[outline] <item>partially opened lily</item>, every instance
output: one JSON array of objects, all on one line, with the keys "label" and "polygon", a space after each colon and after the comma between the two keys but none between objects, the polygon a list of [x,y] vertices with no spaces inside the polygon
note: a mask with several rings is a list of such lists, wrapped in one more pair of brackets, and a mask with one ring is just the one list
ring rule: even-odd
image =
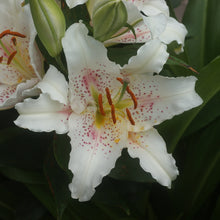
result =
[{"label": "partially opened lily", "polygon": [[24,97],[23,91],[32,87],[41,79],[43,72],[43,61],[39,51],[35,43],[35,39],[36,33],[32,20],[29,8],[27,5],[23,7],[21,5],[22,1],[18,0],[9,0],[5,1],[0,1],[0,16],[1,20],[0,29],[0,109],[5,109],[13,107],[17,102],[21,101]]},{"label": "partially opened lily", "polygon": [[82,23],[72,25],[67,31],[62,41],[69,73],[69,85],[64,77],[55,67],[51,66],[43,80],[37,86],[41,89],[42,93],[38,99],[27,99],[22,103],[17,104],[16,108],[20,115],[14,123],[19,126],[35,131],[55,131],[60,134],[68,132],[71,142],[72,151],[70,155],[69,168],[74,176],[69,187],[73,198],[77,198],[81,201],[88,201],[95,192],[95,187],[101,183],[103,176],[107,175],[113,167],[123,148],[127,148],[131,157],[138,157],[142,168],[149,173],[161,184],[170,188],[172,180],[176,178],[178,171],[172,156],[167,153],[165,143],[162,138],[152,126],[201,104],[202,100],[196,93],[194,89],[196,77],[188,77],[170,78],[159,76],[153,76],[149,74],[138,74],[138,69],[133,65],[134,74],[128,74],[132,63],[141,59],[135,58],[130,63],[130,67],[126,66],[122,68],[109,60],[107,56],[107,50],[102,44],[88,35],[88,31]]},{"label": "partially opened lily", "polygon": [[[169,9],[167,6],[165,1],[159,0],[144,0],[142,1],[131,0],[127,1],[123,1],[127,9],[128,17],[128,23],[134,27],[135,32],[136,36],[134,35],[132,31],[125,28],[123,29],[112,38],[105,42],[106,45],[110,45],[114,43],[142,43],[149,42],[153,39],[158,38],[161,42],[165,44],[169,44],[175,40],[180,46],[179,52],[183,51],[184,42],[187,31],[184,25],[180,23],[175,19],[169,16]],[[139,12],[144,12],[144,16],[142,13]]]}]

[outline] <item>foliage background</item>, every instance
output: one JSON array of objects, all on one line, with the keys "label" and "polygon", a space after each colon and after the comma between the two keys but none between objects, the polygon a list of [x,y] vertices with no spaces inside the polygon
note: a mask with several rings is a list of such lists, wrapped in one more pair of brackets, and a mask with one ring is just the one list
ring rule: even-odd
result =
[{"label": "foliage background", "polygon": [[[13,123],[17,116],[17,112],[13,109],[0,112],[0,219],[7,220],[13,219],[22,220],[43,220],[58,219],[67,220],[71,219],[82,220],[104,219],[108,220],[138,220],[147,219],[151,220],[162,219],[175,220],[205,219],[215,220],[220,219],[220,177],[219,173],[220,167],[220,140],[219,136],[220,126],[220,27],[220,0],[190,0],[184,15],[183,22],[189,31],[186,41],[185,52],[178,57],[199,72],[199,74],[194,73],[180,63],[168,61],[161,74],[172,76],[195,75],[199,78],[196,89],[204,101],[203,105],[163,123],[156,127],[167,143],[168,151],[173,153],[180,171],[180,175],[173,183],[171,191],[154,182],[150,176],[141,170],[137,160],[129,158],[127,152],[123,150],[123,155],[117,162],[116,166],[97,188],[95,196],[88,202],[81,203],[70,198],[70,193],[67,186],[71,179],[71,174],[67,168],[70,149],[69,141],[67,136],[53,133],[35,133],[15,127]],[[109,58],[120,63],[125,63],[137,50],[137,45],[109,48]],[[70,11],[67,7],[63,8],[68,25],[80,19],[88,20],[84,6],[78,6]],[[173,17],[173,8],[178,6],[182,0],[167,0]],[[39,45],[48,63],[57,64],[54,60],[48,56],[42,45]],[[174,55],[170,45],[170,54]]]}]

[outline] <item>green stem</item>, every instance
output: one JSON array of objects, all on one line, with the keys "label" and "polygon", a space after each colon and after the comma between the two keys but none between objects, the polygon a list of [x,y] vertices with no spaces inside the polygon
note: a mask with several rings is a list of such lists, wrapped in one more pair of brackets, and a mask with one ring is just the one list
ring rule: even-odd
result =
[{"label": "green stem", "polygon": [[55,57],[55,59],[60,68],[60,69],[64,75],[65,73],[66,77],[68,75],[68,71],[66,67],[64,65],[61,58],[61,57],[60,53],[59,55]]}]

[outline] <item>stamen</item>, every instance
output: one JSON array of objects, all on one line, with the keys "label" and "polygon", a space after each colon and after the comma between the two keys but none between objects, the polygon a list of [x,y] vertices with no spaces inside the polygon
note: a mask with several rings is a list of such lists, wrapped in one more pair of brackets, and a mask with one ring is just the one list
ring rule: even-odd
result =
[{"label": "stamen", "polygon": [[7,65],[9,65],[13,59],[14,57],[17,53],[17,51],[13,51],[15,52],[12,52],[8,58]]},{"label": "stamen", "polygon": [[109,105],[112,105],[112,101],[110,92],[108,87],[104,90],[106,91],[106,95],[108,100]]},{"label": "stamen", "polygon": [[99,94],[98,99],[99,108],[100,112],[104,117],[105,115],[105,114],[102,101],[102,94]]},{"label": "stamen", "polygon": [[138,104],[137,101],[137,100],[134,94],[127,85],[126,91],[128,92],[132,99],[134,104],[134,109],[136,109]]},{"label": "stamen", "polygon": [[0,34],[0,39],[4,37],[6,35],[11,35],[23,38],[27,37],[26,36],[18,32],[16,32],[10,31],[9,29],[4,31]]},{"label": "stamen", "polygon": [[116,78],[122,85],[123,83],[123,79],[118,77]]},{"label": "stamen", "polygon": [[15,47],[17,45],[17,41],[15,37],[12,37],[11,40]]},{"label": "stamen", "polygon": [[113,104],[111,106],[111,112],[113,123],[116,124],[116,121],[115,108]]},{"label": "stamen", "polygon": [[3,56],[1,56],[0,58],[0,62],[1,64],[3,60]]},{"label": "stamen", "polygon": [[135,125],[135,121],[133,119],[131,115],[131,113],[128,108],[126,108],[126,112],[129,120],[132,125]]}]

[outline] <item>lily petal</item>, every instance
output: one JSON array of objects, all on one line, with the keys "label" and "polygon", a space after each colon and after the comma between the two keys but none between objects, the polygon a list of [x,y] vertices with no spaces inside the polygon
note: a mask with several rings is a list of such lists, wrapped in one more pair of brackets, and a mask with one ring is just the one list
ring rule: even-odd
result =
[{"label": "lily petal", "polygon": [[158,73],[162,70],[163,66],[166,62],[169,56],[170,55],[166,52],[167,46],[157,39],[155,39],[146,43],[138,49],[137,54],[137,55],[130,58],[127,64],[122,67],[122,71],[123,75],[144,74],[149,74]]},{"label": "lily petal", "polygon": [[68,106],[66,106],[62,104],[57,101],[52,100],[47,94],[41,94],[39,98],[37,99],[25,99],[23,103],[18,103],[15,107],[18,112],[20,115],[19,116],[14,122],[17,126],[31,130],[36,132],[40,132],[45,131],[45,132],[56,131],[56,133],[61,134],[66,133],[68,130],[68,119],[71,112]]},{"label": "lily petal", "polygon": [[40,89],[43,93],[47,93],[50,97],[53,100],[58,101],[63,104],[67,105],[68,103],[68,84],[66,80],[65,79],[64,75],[59,72],[54,66],[50,65],[50,66],[47,72],[42,81],[37,84],[36,87]]},{"label": "lily petal", "polygon": [[27,97],[26,94],[23,94],[23,91],[34,86],[38,81],[38,78],[32,78],[31,80],[27,80],[27,81],[18,85],[10,85],[0,84],[0,109],[3,110],[5,110],[14,107],[15,104],[21,101],[26,97]]},{"label": "lily petal", "polygon": [[181,45],[181,50],[178,52],[182,52],[183,50],[185,38],[188,32],[187,31],[186,27],[182,24],[178,22],[178,21],[171,17],[167,17],[167,23],[165,31],[159,36],[159,39],[166,44],[168,44],[174,41]]},{"label": "lily petal", "polygon": [[137,99],[138,105],[137,109],[130,109],[133,118],[136,123],[135,126],[130,126],[129,130],[137,132],[138,131],[142,131],[150,128],[151,126],[159,124],[165,120],[170,119],[174,116],[182,113],[201,104],[202,100],[199,96],[195,91],[195,83],[197,79],[193,76],[186,77],[170,78],[157,75],[153,76],[149,76],[139,75],[139,77],[130,77],[130,82],[129,87],[134,93]]},{"label": "lily petal", "polygon": [[107,175],[114,166],[117,159],[121,154],[121,150],[126,142],[127,136],[127,132],[125,131],[126,125],[123,120],[118,120],[115,125],[110,121],[106,119],[105,123],[102,127],[98,128],[94,125],[95,112],[89,111],[84,114],[80,115],[72,113],[69,119],[69,124],[70,132],[67,134],[71,137],[71,142],[72,150],[70,154],[69,168],[72,172],[74,176],[72,182],[69,186],[71,193],[73,198],[79,199],[79,201],[86,201],[90,199],[95,192],[94,188],[100,184],[102,180],[103,176]]},{"label": "lily petal", "polygon": [[94,39],[88,35],[88,31],[84,24],[80,23],[75,23],[67,30],[62,42],[67,62],[68,69],[69,73],[69,80],[70,96],[71,103],[78,103],[71,106],[73,110],[78,113],[82,112],[90,101],[94,101],[93,100],[91,92],[91,87],[95,87],[100,93],[105,92],[105,88],[110,85],[109,89],[113,90],[118,87],[115,85],[117,81],[116,78],[119,74],[119,66],[109,60],[107,56],[107,50],[102,43]]},{"label": "lily petal", "polygon": [[133,3],[137,6],[139,10],[144,12],[146,16],[152,16],[160,13],[164,13],[165,15],[169,16],[169,9],[167,5],[165,0],[133,0],[126,0]]},{"label": "lily petal", "polygon": [[66,0],[66,3],[70,9],[71,8],[76,7],[78,5],[84,4],[84,3],[88,1],[86,0]]},{"label": "lily petal", "polygon": [[163,139],[156,130],[153,128],[145,132],[135,133],[130,132],[127,146],[129,155],[133,158],[139,158],[141,167],[147,172],[150,172],[153,178],[157,180],[161,185],[171,188],[171,181],[174,180],[179,173],[177,168],[175,164],[175,161],[171,154],[167,154],[166,145]]}]

